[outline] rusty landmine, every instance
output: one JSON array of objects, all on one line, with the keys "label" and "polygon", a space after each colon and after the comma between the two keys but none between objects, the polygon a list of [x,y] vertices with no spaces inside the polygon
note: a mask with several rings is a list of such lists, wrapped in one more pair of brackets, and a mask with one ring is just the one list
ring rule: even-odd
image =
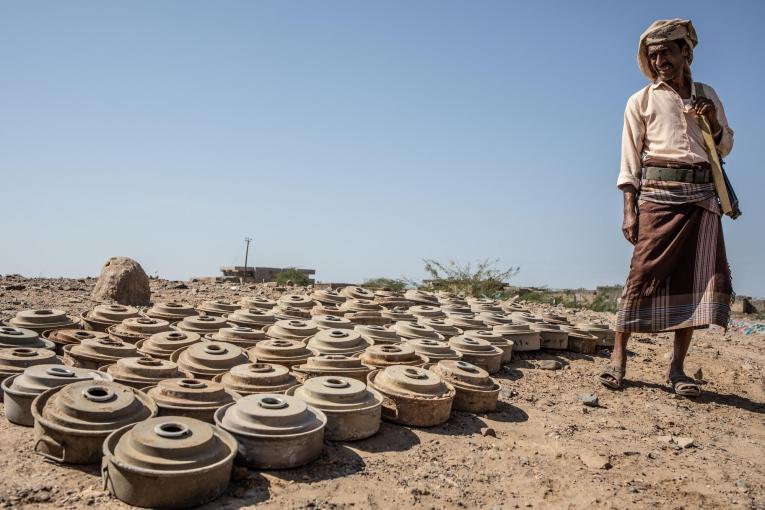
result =
[{"label": "rusty landmine", "polygon": [[141,421],[156,415],[157,406],[141,391],[118,383],[107,381],[81,381],[43,391],[33,402],[32,409],[34,424],[35,451],[52,461],[79,464],[97,464],[101,461],[104,439],[113,431],[127,425]]},{"label": "rusty landmine", "polygon": [[276,364],[256,362],[234,366],[227,372],[216,376],[213,380],[222,384],[227,389],[242,395],[270,393],[282,393],[299,383],[288,367]]},{"label": "rusty landmine", "polygon": [[278,306],[282,306],[300,308],[309,311],[317,304],[310,296],[295,294],[285,294],[277,300]]},{"label": "rusty landmine", "polygon": [[207,315],[188,317],[179,322],[175,325],[176,329],[185,332],[189,332],[196,333],[200,335],[217,332],[221,328],[230,326],[233,324],[227,322],[226,318]]},{"label": "rusty landmine", "polygon": [[371,325],[386,326],[390,324],[391,320],[385,317],[383,317],[380,311],[365,311],[363,312],[351,312],[345,313],[345,318],[346,318],[356,325]]},{"label": "rusty landmine", "polygon": [[501,387],[499,383],[490,377],[487,371],[473,364],[463,361],[443,360],[434,365],[430,366],[429,369],[454,386],[456,393],[452,408],[453,410],[480,413],[492,411],[496,409],[498,397]]},{"label": "rusty landmine", "polygon": [[289,389],[286,394],[296,396],[307,404],[323,411],[327,418],[325,433],[325,439],[333,441],[351,441],[363,439],[370,437],[377,433],[380,427],[383,396],[378,391],[368,388],[365,383],[355,379],[337,376],[320,376],[306,380],[302,385]]},{"label": "rusty landmine", "polygon": [[502,364],[509,363],[512,358],[512,354],[514,343],[512,340],[508,340],[505,336],[492,330],[469,330],[464,333],[464,336],[485,340],[502,350]]},{"label": "rusty landmine", "polygon": [[321,376],[339,376],[352,378],[360,381],[366,383],[367,376],[372,369],[363,364],[358,356],[350,356],[342,354],[328,354],[310,357],[304,364],[291,367],[293,372],[299,380],[304,381],[309,378]]},{"label": "rusty landmine", "polygon": [[409,308],[409,313],[419,318],[445,318],[446,314],[443,312],[439,306],[425,305],[416,305]]},{"label": "rusty landmine", "polygon": [[562,315],[551,313],[553,312],[545,312],[540,316],[545,322],[549,324],[562,325],[571,325],[567,317]]},{"label": "rusty landmine", "polygon": [[144,357],[131,357],[118,359],[114,364],[101,367],[99,371],[104,372],[111,376],[115,382],[138,389],[142,389],[156,384],[164,379],[184,377],[191,377],[190,373],[180,370],[176,363],[168,360]]},{"label": "rusty landmine", "polygon": [[198,333],[178,331],[169,331],[152,335],[148,338],[140,341],[136,343],[139,355],[146,355],[154,358],[168,360],[173,353],[190,345],[201,341],[201,337]]},{"label": "rusty landmine", "polygon": [[147,394],[158,406],[158,416],[182,416],[196,419],[210,423],[214,423],[213,414],[221,407],[239,399],[241,395],[225,387],[222,383],[209,380],[186,378],[169,378],[157,382],[156,385],[144,390]]},{"label": "rusty landmine", "polygon": [[0,383],[7,378],[22,373],[28,367],[45,364],[61,364],[60,358],[56,356],[55,352],[48,349],[24,347],[15,347],[11,348],[0,348]]},{"label": "rusty landmine", "polygon": [[540,323],[545,321],[542,318],[535,315],[530,312],[512,312],[510,315],[513,320],[518,322],[531,324],[534,323]]},{"label": "rusty landmine", "polygon": [[334,289],[323,289],[319,290],[315,290],[311,295],[311,298],[315,301],[323,305],[338,305],[343,303],[347,298]]},{"label": "rusty landmine", "polygon": [[80,321],[75,317],[69,316],[63,310],[49,309],[21,310],[12,318],[7,321],[9,326],[24,329],[31,330],[38,334],[42,334],[45,330],[50,330],[79,327]]},{"label": "rusty landmine", "polygon": [[381,316],[388,319],[393,323],[402,321],[407,322],[417,322],[417,317],[410,313],[409,314],[408,308],[400,307],[395,307],[391,309],[383,309],[381,312]]},{"label": "rusty landmine", "polygon": [[108,333],[90,330],[72,329],[60,329],[58,330],[47,330],[42,334],[43,338],[51,341],[54,345],[54,350],[58,355],[63,356],[65,346],[71,344],[75,345],[80,343],[84,340],[89,339],[108,338]]},{"label": "rusty landmine", "polygon": [[468,299],[467,302],[471,309],[474,313],[493,312],[499,313],[503,312],[500,306],[496,301],[489,299]]},{"label": "rusty landmine", "polygon": [[222,300],[209,300],[203,302],[196,307],[196,311],[201,315],[206,315],[210,316],[221,317],[225,314],[228,314],[240,309],[240,305]]},{"label": "rusty landmine", "polygon": [[239,304],[244,308],[251,309],[255,308],[260,309],[269,310],[273,309],[276,305],[276,301],[267,298],[263,296],[255,296],[251,297],[247,297],[240,299]]},{"label": "rusty landmine", "polygon": [[462,334],[463,330],[454,325],[453,320],[446,318],[430,318],[420,317],[417,321],[419,324],[427,326],[433,329],[440,334],[446,339]]},{"label": "rusty landmine", "polygon": [[471,317],[475,315],[469,306],[461,304],[441,304],[441,310],[449,317],[456,315],[466,316],[464,315],[471,316]]},{"label": "rusty landmine", "polygon": [[316,334],[319,330],[317,326],[313,321],[307,320],[301,320],[295,319],[293,320],[280,320],[265,330],[267,336],[273,339],[294,340],[304,340]]},{"label": "rusty landmine", "polygon": [[615,331],[605,324],[593,323],[577,323],[575,327],[580,330],[587,332],[596,336],[598,340],[597,347],[613,347],[615,340]]},{"label": "rusty landmine", "polygon": [[394,345],[373,345],[367,348],[360,356],[361,362],[365,365],[374,368],[383,368],[394,365],[421,366],[429,361],[426,356],[416,353],[413,347],[404,343]]},{"label": "rusty landmine", "polygon": [[316,354],[340,354],[351,355],[363,352],[367,348],[373,343],[364,338],[358,331],[342,329],[326,329],[318,332],[307,341],[307,347]]},{"label": "rusty landmine", "polygon": [[448,316],[453,325],[463,330],[463,331],[477,329],[485,329],[487,326],[484,320],[474,314],[452,314]]},{"label": "rusty landmine", "polygon": [[110,326],[121,323],[125,319],[133,317],[137,317],[141,314],[138,309],[134,307],[116,304],[101,304],[82,314],[81,317],[86,329],[103,332]]},{"label": "rusty landmine", "polygon": [[260,329],[254,329],[249,327],[237,326],[222,328],[217,332],[208,334],[203,337],[203,341],[224,342],[230,343],[245,348],[249,348],[255,345],[259,342],[270,338]]},{"label": "rusty landmine", "polygon": [[64,354],[63,359],[65,365],[96,370],[101,367],[114,363],[119,359],[129,357],[134,357],[138,356],[137,347],[133,344],[110,338],[83,339],[80,344],[72,344],[64,346]]},{"label": "rusty landmine", "polygon": [[512,324],[516,323],[516,322],[511,315],[504,312],[482,312],[477,315],[477,318],[483,320],[485,324],[489,327],[500,324]]},{"label": "rusty landmine", "polygon": [[273,312],[277,321],[288,320],[309,320],[311,317],[311,309],[282,305],[278,305],[273,310]]},{"label": "rusty landmine", "polygon": [[504,324],[494,326],[493,331],[500,334],[506,339],[513,342],[513,350],[518,352],[525,351],[535,351],[541,349],[541,337],[539,332],[531,330],[529,323],[524,324]]},{"label": "rusty landmine", "polygon": [[258,308],[250,308],[246,309],[239,309],[229,314],[223,316],[229,322],[235,325],[240,326],[263,330],[265,328],[275,323],[278,320],[272,311]]},{"label": "rusty landmine", "polygon": [[149,317],[164,320],[172,323],[180,321],[187,317],[198,315],[193,306],[187,303],[171,302],[163,302],[161,303],[156,303],[144,313]]},{"label": "rusty landmine", "polygon": [[341,317],[343,314],[338,305],[330,304],[320,304],[313,307],[310,312],[312,317],[329,315],[332,316]]},{"label": "rusty landmine", "polygon": [[309,358],[316,354],[308,348],[302,340],[271,339],[260,342],[249,350],[250,357],[258,362],[282,365],[289,368],[303,363]]},{"label": "rusty landmine", "polygon": [[172,354],[169,360],[177,363],[180,370],[190,373],[193,378],[209,379],[226,372],[235,366],[247,363],[250,361],[246,351],[240,347],[226,342],[211,342],[207,341],[193,344]]},{"label": "rusty landmine", "polygon": [[404,297],[403,293],[391,291],[379,290],[374,293],[375,295],[374,301],[379,304],[388,309],[399,308],[406,310],[414,304],[405,298]]},{"label": "rusty landmine", "polygon": [[346,329],[351,330],[354,328],[354,324],[349,319],[334,315],[314,315],[311,320],[314,322],[319,330],[336,329]]},{"label": "rusty landmine", "polygon": [[456,392],[453,386],[431,371],[411,366],[393,365],[381,370],[375,370],[368,375],[368,383],[369,387],[378,391],[384,396],[382,411],[382,416],[384,420],[409,426],[424,427],[434,426],[446,422],[449,418]]},{"label": "rusty landmine", "polygon": [[340,294],[348,299],[361,300],[374,300],[376,294],[372,291],[359,286],[346,286],[339,291]]},{"label": "rusty landmine", "polygon": [[450,347],[447,342],[431,339],[419,338],[421,339],[414,339],[406,340],[405,343],[413,348],[417,354],[425,356],[430,363],[436,363],[441,360],[460,360],[463,355]]},{"label": "rusty landmine", "polygon": [[426,292],[416,289],[410,289],[404,292],[404,298],[416,304],[421,304],[435,306],[439,306],[438,299],[434,294]]},{"label": "rusty landmine", "polygon": [[462,354],[462,360],[480,367],[487,371],[490,374],[496,373],[501,369],[503,354],[503,350],[493,345],[488,341],[466,335],[453,337],[449,341],[449,345],[455,350]]},{"label": "rusty landmine", "polygon": [[415,322],[407,322],[401,321],[396,323],[393,327],[397,334],[404,339],[427,338],[438,340],[445,340],[445,337],[432,328]]},{"label": "rusty landmine", "polygon": [[376,345],[395,344],[400,344],[404,339],[392,328],[379,325],[355,325],[354,330],[359,332],[365,339]]},{"label": "rusty landmine", "polygon": [[166,332],[171,331],[170,323],[165,320],[147,317],[134,317],[126,319],[121,323],[107,328],[107,332],[111,338],[131,343],[135,343],[157,333]]},{"label": "rusty landmine", "polygon": [[568,344],[567,349],[570,351],[585,354],[593,354],[597,351],[598,337],[583,330],[567,325],[560,325],[561,330],[568,333]]},{"label": "rusty landmine", "polygon": [[541,347],[545,349],[560,350],[566,350],[568,347],[568,333],[564,331],[557,325],[545,323],[534,323],[529,326],[534,331],[539,332],[541,340]]},{"label": "rusty landmine", "polygon": [[382,310],[382,306],[374,301],[367,299],[348,299],[338,308],[345,314],[349,314],[363,312],[376,312],[379,314]]},{"label": "rusty landmine", "polygon": [[43,348],[55,351],[55,343],[49,340],[40,337],[38,333],[32,330],[25,329],[12,326],[0,326],[0,348],[13,348],[18,347],[39,348]]},{"label": "rusty landmine", "polygon": [[525,313],[529,311],[529,310],[518,304],[514,302],[510,301],[501,301],[500,306],[505,313],[511,314],[517,312]]}]

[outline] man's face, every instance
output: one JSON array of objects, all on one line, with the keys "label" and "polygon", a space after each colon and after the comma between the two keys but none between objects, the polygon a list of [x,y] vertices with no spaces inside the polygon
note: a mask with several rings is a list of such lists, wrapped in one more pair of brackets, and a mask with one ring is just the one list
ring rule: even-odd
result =
[{"label": "man's face", "polygon": [[671,81],[677,77],[683,71],[686,60],[686,52],[685,48],[681,49],[680,45],[674,41],[647,46],[647,53],[650,64],[661,80],[666,81]]}]

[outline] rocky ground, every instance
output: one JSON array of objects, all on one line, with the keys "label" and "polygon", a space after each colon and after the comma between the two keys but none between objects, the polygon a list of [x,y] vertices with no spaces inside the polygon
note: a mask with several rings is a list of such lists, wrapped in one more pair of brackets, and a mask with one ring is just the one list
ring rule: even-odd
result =
[{"label": "rocky ground", "polygon": [[[675,397],[664,383],[671,340],[669,335],[639,335],[631,342],[626,389],[610,392],[593,381],[606,360],[607,350],[592,356],[569,353],[521,355],[497,376],[503,387],[498,411],[483,415],[456,413],[446,425],[429,429],[413,429],[384,423],[378,436],[355,443],[327,443],[321,459],[304,468],[279,472],[257,472],[238,469],[225,496],[206,507],[213,508],[498,508],[765,508],[765,352],[762,334],[747,335],[717,328],[698,332],[688,358],[688,373],[703,369],[704,395],[695,401]],[[32,453],[32,430],[12,425],[0,418],[0,506],[11,508],[46,508],[127,507],[101,490],[98,467],[55,466]],[[5,319],[24,308],[56,307],[76,314],[94,306],[88,296],[96,280],[32,279],[11,276],[0,278],[0,318]],[[215,298],[240,298],[254,290],[232,290],[231,285],[151,281],[155,301],[175,298],[193,302]],[[600,399],[597,407],[583,406],[581,396],[594,391]],[[559,360],[560,370],[541,369],[540,360]],[[568,315],[613,317],[606,314],[568,310]]]}]

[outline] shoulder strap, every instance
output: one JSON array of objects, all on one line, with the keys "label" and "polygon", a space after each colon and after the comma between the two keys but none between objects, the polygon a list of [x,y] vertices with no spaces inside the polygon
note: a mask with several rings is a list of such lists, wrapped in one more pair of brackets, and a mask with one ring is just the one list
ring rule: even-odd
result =
[{"label": "shoulder strap", "polygon": [[709,97],[706,90],[705,85],[699,82],[694,82],[695,92],[697,97],[705,98],[709,98]]}]

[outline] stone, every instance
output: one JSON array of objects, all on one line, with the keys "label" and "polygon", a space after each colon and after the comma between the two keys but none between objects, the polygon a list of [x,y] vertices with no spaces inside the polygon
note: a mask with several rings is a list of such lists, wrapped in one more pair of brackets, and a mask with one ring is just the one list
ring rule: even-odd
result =
[{"label": "stone", "polygon": [[673,441],[673,437],[670,435],[667,435],[663,436],[658,436],[657,439],[659,442],[670,443]]},{"label": "stone", "polygon": [[693,377],[696,381],[703,381],[703,372],[701,367],[700,367],[694,372]]},{"label": "stone", "polygon": [[693,438],[687,437],[677,437],[673,439],[677,445],[682,448],[690,448],[694,446],[695,446],[695,442]]},{"label": "stone", "polygon": [[581,461],[589,468],[592,469],[602,470],[609,469],[612,467],[609,461],[608,457],[589,450],[584,450],[586,451],[581,452],[579,456]]},{"label": "stone", "polygon": [[114,302],[124,305],[149,305],[151,300],[151,294],[148,277],[138,262],[127,257],[111,257],[104,265],[91,296],[93,300],[101,302]]},{"label": "stone", "polygon": [[587,393],[582,395],[581,395],[580,399],[583,405],[591,407],[599,407],[599,400],[597,394],[593,393]]},{"label": "stone", "polygon": [[481,435],[484,436],[488,436],[497,437],[495,429],[494,429],[490,427],[482,427],[480,430]]},{"label": "stone", "polygon": [[560,362],[556,360],[541,360],[537,362],[537,368],[545,370],[559,370],[562,366]]}]

